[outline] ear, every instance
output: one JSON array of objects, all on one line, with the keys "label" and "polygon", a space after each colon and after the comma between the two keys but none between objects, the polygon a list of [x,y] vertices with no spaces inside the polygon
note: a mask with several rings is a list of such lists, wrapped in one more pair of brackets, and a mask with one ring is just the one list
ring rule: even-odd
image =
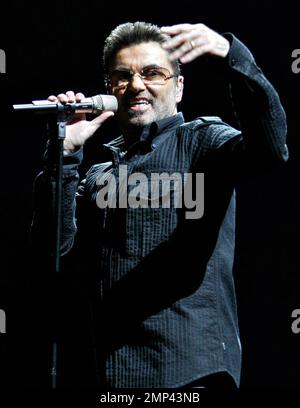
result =
[{"label": "ear", "polygon": [[177,103],[181,102],[183,93],[184,85],[184,77],[180,75],[179,75],[177,79],[176,90],[176,103]]}]

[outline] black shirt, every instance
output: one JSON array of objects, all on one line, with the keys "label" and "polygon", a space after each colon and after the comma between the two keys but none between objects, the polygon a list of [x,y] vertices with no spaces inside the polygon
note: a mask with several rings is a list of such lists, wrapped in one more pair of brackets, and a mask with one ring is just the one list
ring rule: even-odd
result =
[{"label": "black shirt", "polygon": [[[122,136],[107,144],[106,148],[111,152],[111,161],[93,166],[79,186],[78,168],[82,158],[82,149],[65,158],[64,175],[64,216],[62,253],[74,256],[79,272],[89,288],[94,309],[99,363],[108,387],[178,387],[204,376],[221,371],[227,372],[239,383],[241,364],[241,352],[232,268],[234,256],[235,232],[235,182],[245,169],[259,171],[271,164],[287,159],[285,115],[277,93],[256,65],[252,55],[241,42],[231,35],[231,48],[223,71],[231,87],[233,99],[241,125],[240,131],[215,118],[199,119],[185,124],[181,113],[147,126],[142,131],[140,140],[128,148]],[[204,211],[199,219],[187,219],[186,209],[174,206],[153,208],[145,206],[138,208],[100,207],[101,190],[105,188],[105,181],[114,178],[118,205],[120,181],[120,168],[127,171],[126,178],[141,172],[149,180],[153,173],[204,174]],[[49,194],[47,200],[39,199],[35,214],[32,231],[40,248],[45,242],[45,216],[49,216]],[[36,194],[42,196],[41,191],[54,182],[50,162],[46,159],[45,168],[36,181]],[[171,186],[170,193],[172,198],[176,193],[176,187]]]}]

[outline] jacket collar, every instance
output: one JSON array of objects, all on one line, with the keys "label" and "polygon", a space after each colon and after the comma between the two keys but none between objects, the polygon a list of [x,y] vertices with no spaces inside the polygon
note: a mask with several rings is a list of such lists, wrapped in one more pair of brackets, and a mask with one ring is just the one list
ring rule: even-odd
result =
[{"label": "jacket collar", "polygon": [[[151,123],[151,124],[144,126],[141,132],[140,138],[139,138],[138,142],[144,142],[148,141],[149,144],[157,138],[164,133],[168,132],[184,123],[184,119],[183,114],[180,112],[175,115]],[[102,145],[110,150],[115,151],[119,150],[125,152],[127,149],[129,144],[124,136],[120,134],[120,136],[105,144]]]}]

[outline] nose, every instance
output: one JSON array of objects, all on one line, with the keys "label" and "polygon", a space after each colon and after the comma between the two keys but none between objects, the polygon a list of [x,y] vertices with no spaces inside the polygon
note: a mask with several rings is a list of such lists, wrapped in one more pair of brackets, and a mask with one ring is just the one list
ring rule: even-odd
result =
[{"label": "nose", "polygon": [[136,92],[138,92],[146,89],[146,87],[139,73],[133,74],[128,84],[128,88],[133,91]]}]

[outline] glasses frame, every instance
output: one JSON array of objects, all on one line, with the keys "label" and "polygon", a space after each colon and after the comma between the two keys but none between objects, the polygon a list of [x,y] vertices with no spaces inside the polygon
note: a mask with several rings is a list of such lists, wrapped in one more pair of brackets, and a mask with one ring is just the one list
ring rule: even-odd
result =
[{"label": "glasses frame", "polygon": [[[175,77],[178,77],[178,74],[172,74],[169,70],[169,69],[155,65],[150,65],[141,69],[139,72],[133,73],[133,71],[129,69],[130,70],[122,69],[113,71],[111,74],[107,74],[105,79],[106,85],[111,87],[112,89],[117,90],[126,88],[135,76],[138,75],[141,79],[145,85],[164,85],[166,82],[168,80]],[[163,69],[169,72],[169,76],[161,80],[164,82],[162,82],[149,81],[145,78],[143,78],[143,72],[147,69]],[[131,75],[128,79],[127,83],[122,85],[113,85],[110,76],[115,72],[125,72]]]}]

